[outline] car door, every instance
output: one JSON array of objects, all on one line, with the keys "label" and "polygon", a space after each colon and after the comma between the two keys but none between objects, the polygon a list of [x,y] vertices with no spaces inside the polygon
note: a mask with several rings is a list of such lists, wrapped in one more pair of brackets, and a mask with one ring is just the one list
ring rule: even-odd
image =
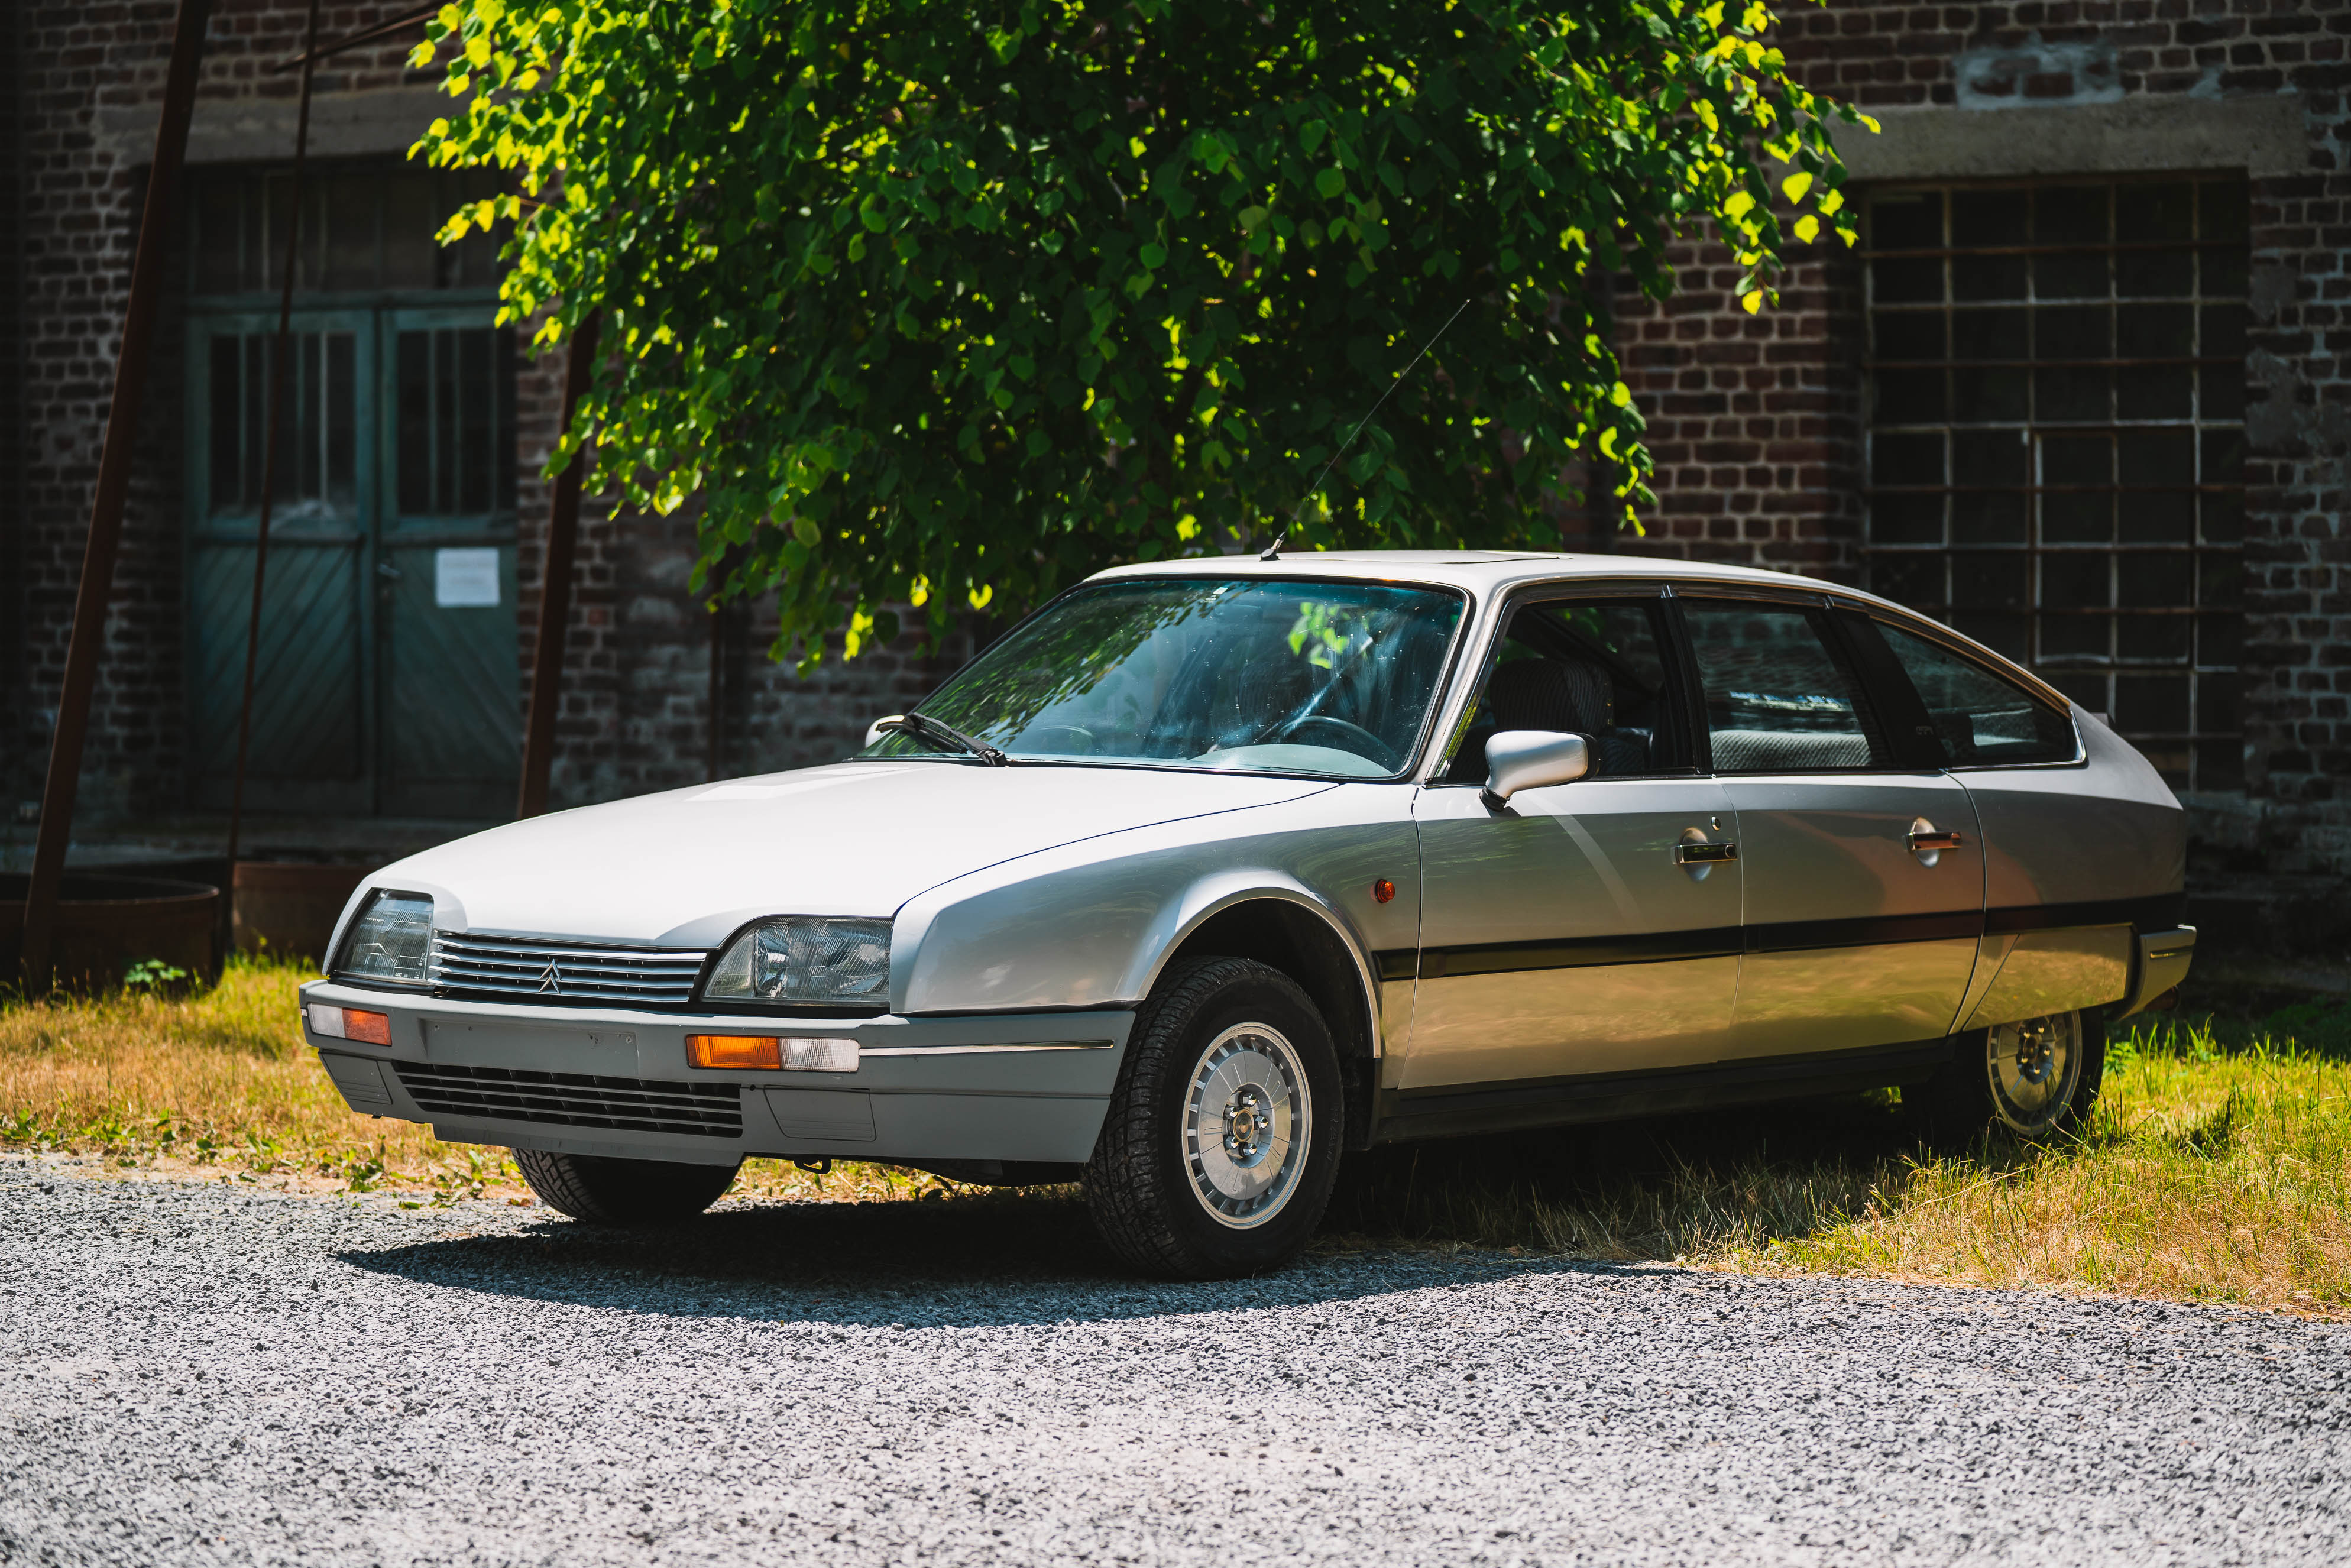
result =
[{"label": "car door", "polygon": [[[1730,806],[1722,787],[1695,768],[1694,710],[1659,596],[1530,600],[1513,607],[1457,734],[1445,771],[1415,801],[1423,864],[1422,941],[1412,1037],[1401,1087],[1410,1092],[1470,1084],[1492,1085],[1708,1061],[1719,1055],[1730,1025],[1740,960],[1740,864],[1714,857],[1729,837]],[[1593,770],[1583,779],[1491,802],[1483,793],[1485,738],[1508,728],[1562,730],[1591,736]]]},{"label": "car door", "polygon": [[1967,790],[1981,826],[1986,886],[1986,930],[1963,1028],[1983,1027],[2114,1000],[2128,990],[2138,932],[2178,925],[2184,865],[2175,799],[2149,768],[2126,765],[2127,744],[2095,727],[2078,737],[2070,713],[1932,627],[1880,617],[1871,624],[1914,691],[1955,778]]},{"label": "car door", "polygon": [[1896,765],[1918,755],[1913,736],[1890,736],[1865,695],[1860,649],[1824,603],[1699,593],[1675,599],[1702,695],[1707,753],[1733,812],[1743,884],[1743,961],[1726,1059],[1804,1056],[1940,1038],[1951,1031],[1975,963],[1983,915],[1983,869],[1976,817],[1967,792],[1937,767]]}]

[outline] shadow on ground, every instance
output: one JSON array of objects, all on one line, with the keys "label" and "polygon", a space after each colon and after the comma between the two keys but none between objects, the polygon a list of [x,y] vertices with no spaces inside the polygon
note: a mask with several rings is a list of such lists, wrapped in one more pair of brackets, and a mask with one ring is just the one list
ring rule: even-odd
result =
[{"label": "shadow on ground", "polygon": [[1655,1270],[1488,1251],[1322,1245],[1294,1267],[1254,1279],[1193,1283],[1154,1282],[1125,1272],[1095,1239],[1081,1201],[1064,1195],[1002,1194],[915,1202],[758,1203],[726,1206],[689,1224],[660,1231],[619,1229],[549,1218],[515,1232],[453,1237],[396,1248],[340,1254],[350,1266],[444,1288],[686,1317],[743,1317],[880,1327],[1049,1324],[1316,1304],[1515,1273],[1597,1270],[1626,1275]]},{"label": "shadow on ground", "polygon": [[1603,1261],[1504,1251],[1541,1239],[1525,1234],[1524,1216],[1536,1207],[1587,1213],[1632,1189],[1666,1200],[1718,1173],[1767,1165],[1866,1173],[1909,1145],[1886,1097],[1846,1097],[1773,1107],[1376,1149],[1349,1155],[1317,1244],[1298,1266],[1254,1280],[1181,1286],[1136,1279],[1099,1243],[1081,1199],[1068,1187],[941,1196],[919,1201],[734,1203],[675,1228],[633,1231],[548,1218],[516,1232],[458,1237],[343,1256],[353,1266],[446,1287],[690,1315],[747,1315],[850,1322],[994,1323],[1145,1316],[1339,1300],[1461,1280],[1465,1268],[1482,1275],[1567,1269],[1644,1271],[1637,1236],[1613,1236]]}]

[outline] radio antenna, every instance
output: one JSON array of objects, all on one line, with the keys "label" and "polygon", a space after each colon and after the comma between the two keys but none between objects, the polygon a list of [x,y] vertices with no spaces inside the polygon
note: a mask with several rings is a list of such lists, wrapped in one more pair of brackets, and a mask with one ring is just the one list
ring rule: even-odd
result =
[{"label": "radio antenna", "polygon": [[1288,534],[1332,468],[1394,392],[1444,336],[1470,300],[1466,297],[1461,304],[1412,361],[1396,376],[1388,388],[1326,464],[1273,542],[1259,558],[1263,561],[1277,560]]}]

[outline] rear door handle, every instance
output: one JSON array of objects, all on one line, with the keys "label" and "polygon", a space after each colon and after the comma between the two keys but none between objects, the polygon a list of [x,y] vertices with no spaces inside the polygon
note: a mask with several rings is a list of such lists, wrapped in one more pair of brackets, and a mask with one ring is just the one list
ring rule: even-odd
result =
[{"label": "rear door handle", "polygon": [[1961,833],[1956,831],[1918,830],[1914,828],[1907,835],[1908,847],[1914,853],[1933,852],[1954,851],[1961,847],[1963,841]]},{"label": "rear door handle", "polygon": [[1722,863],[1739,860],[1736,841],[1682,841],[1675,845],[1675,862],[1678,865]]}]

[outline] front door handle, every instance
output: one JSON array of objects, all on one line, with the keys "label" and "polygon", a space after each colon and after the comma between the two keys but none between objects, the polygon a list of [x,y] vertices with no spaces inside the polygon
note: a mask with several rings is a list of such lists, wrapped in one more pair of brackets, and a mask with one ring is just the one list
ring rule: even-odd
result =
[{"label": "front door handle", "polygon": [[1714,841],[1685,840],[1675,844],[1675,862],[1677,865],[1722,863],[1739,860],[1736,841]]},{"label": "front door handle", "polygon": [[1921,830],[1915,828],[1907,834],[1908,846],[1914,853],[1933,852],[1954,851],[1961,847],[1963,841],[1961,833],[1955,831]]}]

